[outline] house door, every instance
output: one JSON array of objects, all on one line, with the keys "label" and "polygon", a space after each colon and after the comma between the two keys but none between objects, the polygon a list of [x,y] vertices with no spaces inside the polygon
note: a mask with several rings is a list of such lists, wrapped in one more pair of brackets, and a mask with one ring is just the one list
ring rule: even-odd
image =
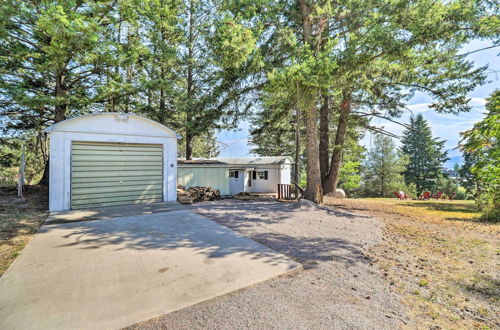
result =
[{"label": "house door", "polygon": [[244,171],[242,170],[230,169],[229,172],[229,182],[230,194],[233,195],[237,194],[244,191]]}]

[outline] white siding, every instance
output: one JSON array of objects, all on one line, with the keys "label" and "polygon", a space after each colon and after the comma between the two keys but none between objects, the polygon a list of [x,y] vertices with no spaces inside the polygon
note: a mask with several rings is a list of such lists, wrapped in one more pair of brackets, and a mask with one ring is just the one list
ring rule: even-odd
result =
[{"label": "white siding", "polygon": [[278,183],[285,184],[291,184],[291,165],[289,164],[282,164],[280,170],[280,182]]},{"label": "white siding", "polygon": [[266,165],[255,167],[255,171],[259,172],[260,171],[268,171],[268,180],[262,179],[257,178],[252,180],[252,186],[248,188],[248,192],[260,192],[277,193],[277,185],[280,179],[279,173],[278,166]]}]

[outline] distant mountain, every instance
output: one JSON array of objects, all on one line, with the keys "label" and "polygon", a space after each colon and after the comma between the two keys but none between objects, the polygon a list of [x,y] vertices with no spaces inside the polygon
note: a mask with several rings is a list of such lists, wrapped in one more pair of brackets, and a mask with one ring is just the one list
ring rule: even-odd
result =
[{"label": "distant mountain", "polygon": [[459,164],[460,165],[463,163],[463,159],[461,155],[457,155],[459,156],[455,156],[449,157],[450,159],[444,163],[444,167],[450,169],[454,169],[455,164]]}]

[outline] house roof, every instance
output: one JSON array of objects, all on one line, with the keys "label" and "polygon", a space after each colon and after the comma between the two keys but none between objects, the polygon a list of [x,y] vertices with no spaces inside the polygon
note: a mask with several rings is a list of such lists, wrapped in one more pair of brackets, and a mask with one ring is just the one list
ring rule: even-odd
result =
[{"label": "house roof", "polygon": [[178,159],[178,164],[181,165],[225,165],[223,166],[232,165],[244,166],[265,165],[277,165],[282,164],[286,162],[293,163],[291,157],[287,156],[275,156],[273,157],[219,157],[215,158],[203,159],[202,158],[189,160],[182,159]]}]

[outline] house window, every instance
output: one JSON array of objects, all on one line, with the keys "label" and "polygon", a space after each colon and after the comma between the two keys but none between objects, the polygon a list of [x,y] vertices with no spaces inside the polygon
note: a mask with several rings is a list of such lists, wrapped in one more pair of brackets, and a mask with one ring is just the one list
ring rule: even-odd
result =
[{"label": "house window", "polygon": [[257,171],[257,178],[261,180],[268,180],[268,171]]},{"label": "house window", "polygon": [[230,170],[229,173],[229,177],[232,178],[238,178],[239,176],[239,175],[238,171],[234,170]]}]

